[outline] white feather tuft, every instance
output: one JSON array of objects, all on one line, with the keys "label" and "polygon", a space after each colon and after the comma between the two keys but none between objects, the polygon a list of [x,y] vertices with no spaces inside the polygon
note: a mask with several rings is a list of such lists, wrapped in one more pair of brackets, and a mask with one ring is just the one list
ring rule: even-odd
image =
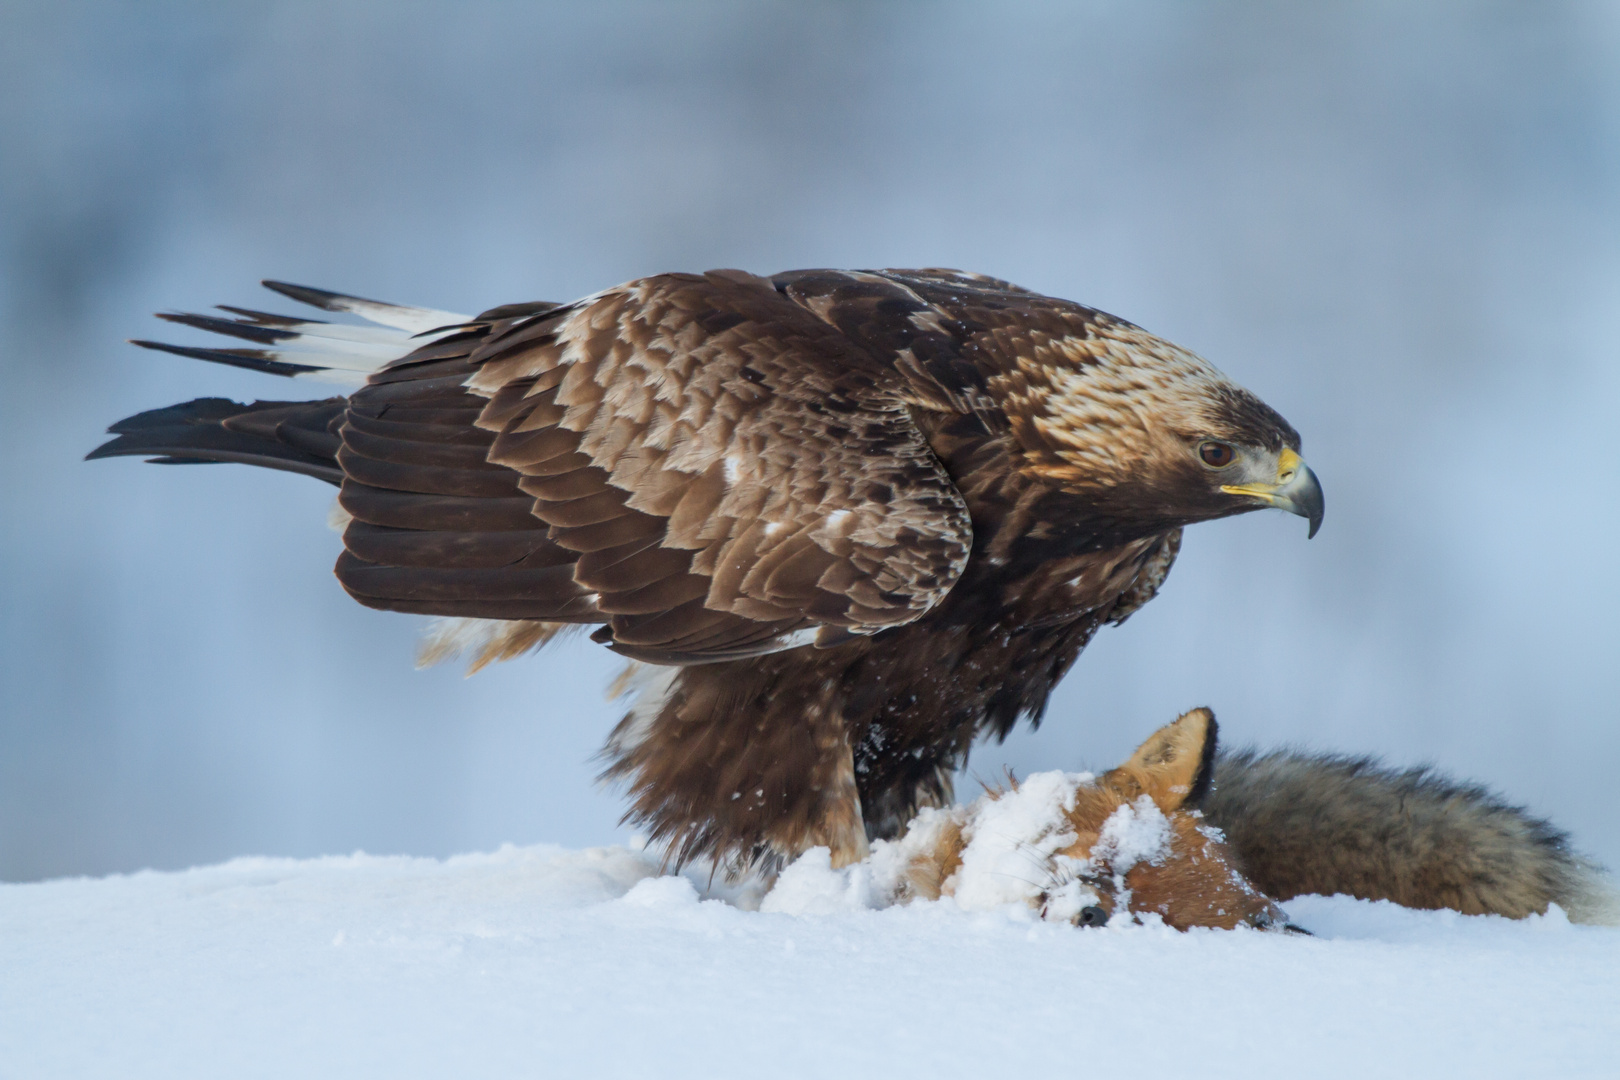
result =
[{"label": "white feather tuft", "polygon": [[608,690],[610,699],[617,699],[628,696],[632,698],[630,709],[609,737],[606,753],[614,757],[621,757],[633,751],[644,742],[654,722],[666,703],[675,680],[682,670],[678,667],[653,665],[630,661]]},{"label": "white feather tuft", "polygon": [[506,660],[541,647],[571,625],[533,620],[506,620],[467,618],[441,618],[431,621],[418,651],[416,665],[419,669],[431,666],[458,655],[470,656],[466,676],[471,676],[492,662]]}]

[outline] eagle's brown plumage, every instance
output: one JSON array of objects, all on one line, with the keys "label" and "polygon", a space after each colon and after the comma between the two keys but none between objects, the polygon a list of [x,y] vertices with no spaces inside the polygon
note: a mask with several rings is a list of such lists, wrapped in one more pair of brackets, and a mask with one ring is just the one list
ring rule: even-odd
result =
[{"label": "eagle's brown plumage", "polygon": [[166,317],[275,348],[209,349],[141,344],[294,376],[366,378],[349,398],[242,406],[213,398],[130,417],[94,455],[159,454],[159,460],[234,460],[299,471],[337,483],[348,522],[336,574],[352,596],[373,608],[496,621],[488,651],[506,655],[545,640],[557,624],[596,624],[594,638],[630,658],[664,667],[608,742],[608,774],[628,783],[634,817],[677,856],[767,862],[825,843],[841,862],[860,857],[869,837],[892,835],[919,806],[943,802],[974,738],[1040,716],[1049,692],[1100,625],[1120,622],[1154,595],[1175,557],[1183,525],[1274,504],[1319,520],[1322,499],[1287,421],[1197,357],[1109,315],[984,277],[945,270],[857,272],[814,270],[763,278],[733,270],[648,277],[570,304],[509,305],[470,319],[271,283],[279,291],[329,309],[355,312],[421,337],[230,309],[240,318]]}]

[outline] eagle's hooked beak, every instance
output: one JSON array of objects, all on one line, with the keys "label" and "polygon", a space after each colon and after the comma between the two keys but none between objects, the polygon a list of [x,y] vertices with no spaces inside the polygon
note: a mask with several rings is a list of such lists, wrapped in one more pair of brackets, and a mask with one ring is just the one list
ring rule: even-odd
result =
[{"label": "eagle's hooked beak", "polygon": [[1276,480],[1272,483],[1259,482],[1236,485],[1222,485],[1221,490],[1226,493],[1253,497],[1270,506],[1282,509],[1306,518],[1310,525],[1308,537],[1314,537],[1319,528],[1324,515],[1324,495],[1316,476],[1295,451],[1284,448],[1278,459]]}]

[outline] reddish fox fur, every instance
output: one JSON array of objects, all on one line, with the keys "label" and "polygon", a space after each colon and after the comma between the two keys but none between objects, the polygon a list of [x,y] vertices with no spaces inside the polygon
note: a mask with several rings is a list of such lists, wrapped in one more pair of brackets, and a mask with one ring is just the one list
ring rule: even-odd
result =
[{"label": "reddish fox fur", "polygon": [[[1292,754],[1215,756],[1217,724],[1211,711],[1200,707],[1153,734],[1124,764],[1097,777],[1069,776],[1062,800],[1051,804],[1050,824],[1010,840],[1027,849],[1040,881],[1023,897],[1045,917],[1087,925],[1105,922],[1122,909],[1183,930],[1194,927],[1293,929],[1274,901],[1306,893],[1345,893],[1367,899],[1389,899],[1408,906],[1520,917],[1560,904],[1577,921],[1616,921],[1615,896],[1594,865],[1571,852],[1563,833],[1475,787],[1456,784],[1423,771],[1392,773],[1368,761]],[[968,889],[975,843],[1008,845],[1006,827],[996,823],[1001,801],[1023,793],[1015,782],[967,806],[923,812],[898,844],[902,860],[894,900],[935,899]],[[1134,822],[1150,839],[1146,847],[1118,841]],[[1048,785],[1063,774],[1038,774],[1023,783]]]}]

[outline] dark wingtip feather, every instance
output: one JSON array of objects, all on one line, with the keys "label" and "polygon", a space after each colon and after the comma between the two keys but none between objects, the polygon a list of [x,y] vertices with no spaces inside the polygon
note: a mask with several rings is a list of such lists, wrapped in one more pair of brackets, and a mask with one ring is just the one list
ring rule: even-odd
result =
[{"label": "dark wingtip feather", "polygon": [[198,314],[175,312],[160,312],[155,316],[166,321],[210,332],[265,344],[273,344],[298,338],[299,334],[294,331],[265,325],[255,322],[245,322]]},{"label": "dark wingtip feather", "polygon": [[488,309],[475,316],[472,324],[485,323],[500,320],[520,318],[540,314],[545,314],[567,305],[546,301],[537,301],[502,305]]},{"label": "dark wingtip feather", "polygon": [[435,326],[411,335],[413,339],[424,338],[440,334],[446,334],[453,331],[481,330],[486,324],[480,321],[475,320],[468,322],[461,322]]},{"label": "dark wingtip feather", "polygon": [[417,332],[417,336],[469,324],[465,315],[438,310],[391,303],[284,282],[267,279],[261,283],[267,288],[296,301],[328,311],[354,314],[369,321],[396,329]]},{"label": "dark wingtip feather", "polygon": [[294,300],[323,310],[341,312],[345,310],[340,301],[359,300],[366,303],[374,303],[384,306],[390,306],[378,301],[373,301],[325,290],[266,279],[260,282],[264,287]]},{"label": "dark wingtip feather", "polygon": [[[119,420],[106,429],[108,434],[119,436],[97,447],[87,454],[84,460],[91,460],[156,452],[158,447],[150,444],[151,434],[158,432],[171,434],[189,426],[217,424],[227,417],[241,413],[247,406],[227,398],[201,398],[193,401],[145,411]],[[148,443],[145,449],[138,448],[138,441],[131,436],[146,436]]]},{"label": "dark wingtip feather", "polygon": [[[344,477],[333,456],[335,449],[321,446],[311,435],[329,428],[332,412],[342,407],[342,399],[308,402],[259,402],[249,405],[222,398],[205,398],[142,412],[120,420],[107,430],[115,437],[87,454],[85,460],[137,455],[157,464],[236,462],[301,473],[338,485]],[[242,421],[257,416],[284,417],[268,434],[242,429]],[[304,431],[295,430],[302,421]]]},{"label": "dark wingtip feather", "polygon": [[197,399],[135,414],[117,421],[106,430],[110,434],[127,434],[152,428],[189,424],[214,424],[248,410],[251,406],[226,398],[213,397]]},{"label": "dark wingtip feather", "polygon": [[228,305],[216,305],[218,309],[237,315],[257,325],[276,328],[292,328],[304,324],[313,324],[328,325],[327,321],[313,318],[285,316],[251,309]]},{"label": "dark wingtip feather", "polygon": [[183,346],[141,339],[128,339],[129,343],[143,348],[289,377],[305,373],[324,370],[317,366],[292,363],[270,359],[260,350],[240,349],[220,349]]}]

